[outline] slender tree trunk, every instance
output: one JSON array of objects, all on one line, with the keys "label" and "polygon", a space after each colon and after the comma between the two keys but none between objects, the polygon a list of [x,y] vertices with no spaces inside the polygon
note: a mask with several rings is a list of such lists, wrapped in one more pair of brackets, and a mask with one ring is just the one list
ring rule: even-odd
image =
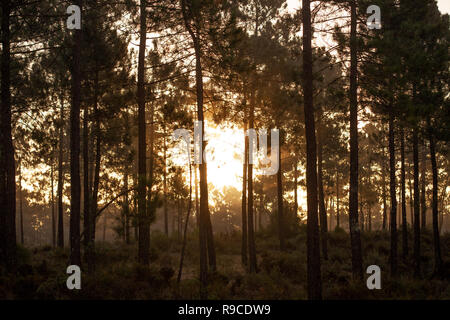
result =
[{"label": "slender tree trunk", "polygon": [[283,195],[282,172],[282,165],[281,152],[282,138],[280,138],[280,144],[278,150],[278,160],[279,166],[277,174],[277,194],[278,216],[278,228],[280,248],[281,251],[285,250],[285,231],[286,233],[285,226],[283,206]]},{"label": "slender tree trunk", "polygon": [[339,189],[339,173],[337,169],[336,174],[336,227],[339,228],[340,228],[340,209],[339,204],[340,206]]},{"label": "slender tree trunk", "polygon": [[[125,243],[128,244],[130,243],[130,239],[129,220],[130,213],[129,200],[128,193],[127,191],[124,195],[124,213],[125,217],[124,230]],[[124,189],[128,191],[128,170],[125,164],[124,177]]]},{"label": "slender tree trunk", "polygon": [[325,204],[323,182],[323,150],[322,139],[323,141],[322,132],[322,117],[323,115],[321,107],[318,114],[317,129],[317,135],[318,171],[318,192],[319,208],[320,226],[322,255],[325,260],[328,260],[328,250],[327,245],[328,239],[327,228],[328,230],[327,221],[327,214]]},{"label": "slender tree trunk", "polygon": [[192,202],[192,170],[191,159],[189,159],[189,200],[187,213],[184,227],[184,231],[182,247],[180,258],[179,273],[178,271],[177,281],[177,285],[179,285],[181,280],[183,265],[184,258],[185,254],[185,250],[187,242],[187,232],[190,214],[191,210]]},{"label": "slender tree trunk", "polygon": [[[199,232],[200,254],[200,271],[201,293],[202,298],[207,298],[207,292],[206,287],[207,285],[207,278],[208,266],[207,255],[209,256],[210,266],[215,270],[215,250],[213,240],[212,228],[209,214],[208,201],[207,168],[206,162],[202,160],[199,166],[200,176],[200,219]],[[203,75],[201,61],[201,49],[200,42],[191,25],[192,15],[191,8],[187,7],[185,0],[180,0],[181,4],[182,12],[186,28],[190,35],[194,45],[196,64],[196,85],[197,107],[197,115],[198,119],[201,123],[202,134],[205,134],[204,126],[203,103]],[[203,157],[205,151],[206,143],[201,138],[201,156]]]},{"label": "slender tree trunk", "polygon": [[101,142],[100,119],[100,114],[98,110],[98,91],[99,87],[98,78],[98,71],[96,71],[94,83],[94,107],[95,131],[95,166],[93,175],[94,175],[92,194],[90,204],[91,202],[91,213],[89,217],[90,231],[90,241],[91,249],[93,254],[92,259],[93,264],[95,264],[95,254],[95,245],[96,223],[96,214],[98,207],[99,178],[100,174],[101,158]]},{"label": "slender tree trunk", "polygon": [[[51,166],[51,216],[52,236],[52,246],[56,248],[56,220],[55,215],[54,194],[54,172],[53,155],[52,153]],[[22,204],[20,201],[20,210],[22,210]],[[21,189],[20,191],[20,195],[22,193]],[[22,199],[19,200],[22,201]]]},{"label": "slender tree trunk", "polygon": [[415,276],[418,277],[420,276],[420,215],[419,192],[419,166],[418,143],[418,130],[416,126],[413,130],[413,152],[414,174],[414,248]]},{"label": "slender tree trunk", "polygon": [[302,0],[303,39],[303,76],[304,98],[305,131],[306,141],[306,174],[307,196],[307,282],[308,298],[314,300],[320,300],[322,297],[322,291],[321,270],[318,217],[317,180],[317,170],[316,163],[317,159],[316,152],[315,121],[314,116],[313,93],[312,53],[311,40],[312,36],[310,0]]},{"label": "slender tree trunk", "polygon": [[16,190],[14,149],[11,131],[11,101],[10,78],[10,25],[11,5],[11,1],[2,1],[1,6],[2,10],[1,23],[1,37],[2,47],[0,72],[1,83],[0,87],[1,93],[0,128],[0,227],[0,263],[5,265],[8,271],[14,271],[17,265],[16,248],[16,226],[15,222],[16,216]]},{"label": "slender tree trunk", "polygon": [[390,266],[391,276],[397,276],[397,223],[396,218],[397,210],[396,187],[395,148],[394,116],[394,112],[392,104],[390,105],[389,114],[389,154],[390,160],[389,162],[390,166],[389,170],[390,174],[390,197],[391,201],[390,224],[390,232],[391,236],[390,251]]},{"label": "slender tree trunk", "polygon": [[296,220],[298,213],[298,172],[297,165],[298,165],[297,161],[295,161],[294,168],[294,217]]},{"label": "slender tree trunk", "polygon": [[[70,116],[71,129],[70,132],[70,143],[71,145],[70,160],[71,194],[70,235],[70,264],[81,266],[80,237],[80,220],[81,198],[80,169],[80,116],[81,94],[81,54],[82,30],[75,30],[74,40],[73,55],[72,86],[72,104]],[[82,0],[75,1],[81,10],[82,6]]]},{"label": "slender tree trunk", "polygon": [[434,257],[435,266],[434,266],[436,274],[440,274],[442,270],[442,262],[440,242],[438,222],[438,173],[436,157],[436,150],[434,137],[432,128],[430,124],[430,120],[428,118],[428,131],[430,146],[430,153],[432,168],[433,189],[432,194],[432,213],[433,235]]},{"label": "slender tree trunk", "polygon": [[247,130],[247,121],[248,120],[244,119],[244,153],[243,174],[242,197],[242,209],[241,207],[242,214],[242,239],[241,256],[242,264],[246,267],[248,263],[247,246],[248,241],[247,234],[248,229],[247,222],[247,177],[248,157],[248,153],[249,145],[248,138],[246,134]]},{"label": "slender tree trunk", "polygon": [[408,255],[408,241],[407,226],[406,203],[406,190],[405,167],[405,154],[404,135],[404,131],[402,127],[400,130],[401,156],[401,193],[402,205],[401,203],[402,209],[401,208],[402,216],[402,255],[404,262]]},{"label": "slender tree trunk", "polygon": [[60,116],[59,139],[59,144],[58,167],[58,185],[57,189],[58,207],[58,222],[57,243],[58,247],[63,248],[64,246],[64,232],[63,209],[63,177],[64,179],[63,170],[63,160],[64,138],[64,104],[63,95],[61,92],[60,99]]},{"label": "slender tree trunk", "polygon": [[107,241],[106,240],[106,236],[107,222],[107,214],[105,214],[104,217],[103,232],[103,242]]},{"label": "slender tree trunk", "polygon": [[[165,128],[164,127],[163,148],[163,178],[163,190],[164,194],[163,198],[164,222],[164,230],[167,237],[169,235],[168,224],[168,217],[167,196],[168,195],[167,188],[167,151],[166,140],[165,136],[166,136]],[[196,196],[197,198],[197,193]]]},{"label": "slender tree trunk", "polygon": [[197,228],[199,227],[200,221],[199,216],[200,218],[199,203],[199,199],[198,180],[198,165],[196,164],[194,164],[194,175],[195,193],[195,200],[196,212],[196,216]]},{"label": "slender tree trunk", "polygon": [[384,160],[385,152],[385,148],[383,147],[382,167],[382,187],[383,207],[383,211],[382,226],[382,230],[386,230],[387,214],[387,199],[386,180],[386,175],[385,158]]},{"label": "slender tree trunk", "polygon": [[350,46],[351,57],[350,76],[350,183],[349,210],[350,230],[352,254],[352,270],[354,278],[361,280],[363,275],[362,270],[362,254],[360,232],[358,221],[358,126],[358,120],[357,79],[357,75],[358,71],[357,66],[357,27],[356,4],[356,0],[351,0],[351,23]]},{"label": "slender tree trunk", "polygon": [[413,192],[413,188],[411,178],[411,163],[409,166],[409,191],[410,209],[410,215],[411,223],[410,221],[412,228],[415,224],[414,223],[414,209]]},{"label": "slender tree trunk", "polygon": [[420,211],[421,209],[421,229],[425,231],[426,225],[426,209],[427,211],[426,204],[426,155],[425,146],[423,146],[421,154],[421,160],[422,164],[420,168],[421,170],[420,178],[421,180],[421,192],[420,190],[421,195],[420,206],[421,206]]},{"label": "slender tree trunk", "polygon": [[138,260],[141,265],[149,265],[149,256],[150,238],[149,223],[146,199],[147,172],[146,165],[146,114],[145,91],[145,59],[146,37],[147,31],[146,12],[147,0],[140,0],[140,38],[138,64],[138,78],[137,89],[138,111],[138,224],[139,228],[138,237]]},{"label": "slender tree trunk", "polygon": [[90,211],[90,196],[89,173],[89,134],[88,119],[89,115],[88,104],[84,102],[83,123],[83,128],[82,137],[83,141],[82,146],[83,168],[83,207],[84,212],[83,227],[84,239],[83,237],[84,253],[84,258],[88,265],[88,269],[91,269],[90,248],[89,248],[91,236]]},{"label": "slender tree trunk", "polygon": [[[248,167],[248,181],[247,179],[248,187],[248,205],[247,209],[248,219],[248,236],[249,268],[249,272],[252,273],[257,272],[256,252],[254,234],[253,206],[254,193],[253,190],[253,165],[249,160]],[[249,125],[249,129],[254,129],[254,107],[255,103],[254,94],[253,92],[250,106]]]},{"label": "slender tree trunk", "polygon": [[19,193],[20,201],[19,199],[20,221],[20,237],[21,245],[24,245],[24,232],[23,211],[23,196],[22,183],[21,185],[22,180],[22,176],[21,171],[22,163],[20,160],[19,165]]}]

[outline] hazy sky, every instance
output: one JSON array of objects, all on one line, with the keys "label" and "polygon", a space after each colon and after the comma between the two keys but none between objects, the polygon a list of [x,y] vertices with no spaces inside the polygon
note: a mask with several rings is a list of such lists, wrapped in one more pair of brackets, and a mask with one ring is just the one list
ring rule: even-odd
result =
[{"label": "hazy sky", "polygon": [[443,14],[448,13],[450,14],[450,0],[437,0],[439,9]]},{"label": "hazy sky", "polygon": [[[447,13],[450,14],[450,0],[437,0],[438,5],[439,9],[443,14]],[[289,7],[296,8],[298,8],[300,5],[301,0],[288,0],[288,3]]]}]

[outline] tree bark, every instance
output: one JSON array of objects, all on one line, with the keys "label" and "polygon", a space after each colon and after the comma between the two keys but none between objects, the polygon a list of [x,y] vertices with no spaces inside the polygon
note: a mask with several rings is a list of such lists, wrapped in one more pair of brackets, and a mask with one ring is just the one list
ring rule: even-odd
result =
[{"label": "tree bark", "polygon": [[11,101],[10,78],[10,25],[11,5],[9,1],[2,1],[1,32],[2,51],[1,58],[1,85],[0,136],[0,235],[0,263],[6,266],[8,271],[14,271],[17,265],[16,248],[16,227],[15,223],[16,207],[15,163],[14,154],[14,150],[11,131]]},{"label": "tree bark", "polygon": [[414,235],[414,272],[416,277],[420,277],[420,215],[419,192],[419,166],[418,143],[418,129],[416,126],[413,130],[413,152],[414,174]]},{"label": "tree bark", "polygon": [[[56,248],[56,220],[55,215],[54,194],[54,174],[53,153],[52,151],[51,164],[51,218],[52,238],[52,246]],[[20,209],[22,212],[22,199],[20,199]],[[20,194],[22,194],[22,192],[20,189]]]},{"label": "tree bark", "polygon": [[435,266],[434,266],[436,274],[440,274],[442,270],[442,260],[440,242],[438,222],[438,173],[436,157],[436,150],[435,141],[432,128],[430,124],[430,120],[428,118],[428,131],[430,146],[430,153],[432,168],[433,189],[432,194],[432,213],[433,235],[434,257]]},{"label": "tree bark", "polygon": [[401,203],[402,209],[401,208],[402,216],[402,257],[405,262],[408,255],[408,242],[407,225],[406,202],[406,188],[405,165],[405,153],[404,136],[404,132],[403,128],[400,129],[401,157],[401,193],[402,205]]},{"label": "tree bark", "polygon": [[302,0],[303,39],[303,75],[305,128],[307,164],[306,169],[307,199],[307,284],[308,298],[314,300],[321,300],[322,296],[321,265],[320,254],[318,219],[317,186],[316,147],[315,126],[313,97],[312,49],[311,44],[312,32],[311,21],[310,0]]},{"label": "tree bark", "polygon": [[337,169],[336,174],[336,227],[339,228],[340,228],[340,209],[339,187],[339,173]]},{"label": "tree bark", "polygon": [[181,253],[180,257],[180,261],[179,270],[177,278],[177,285],[179,285],[181,280],[183,265],[184,258],[185,254],[185,250],[187,242],[187,231],[189,220],[191,210],[192,202],[192,170],[191,159],[189,159],[189,200],[187,213],[184,228],[183,240]]},{"label": "tree bark", "polygon": [[138,103],[138,224],[139,228],[138,237],[138,260],[141,265],[149,265],[149,256],[150,238],[149,223],[146,199],[147,172],[146,165],[146,115],[145,90],[145,60],[146,38],[147,29],[146,10],[147,0],[140,0],[140,41],[139,46],[138,69],[137,97]]},{"label": "tree bark", "polygon": [[356,0],[351,0],[351,21],[350,44],[351,63],[350,70],[350,183],[349,210],[350,230],[352,254],[352,272],[355,279],[361,280],[363,276],[362,269],[362,254],[360,232],[358,220],[358,126],[358,121],[357,78],[357,27],[356,4]]},{"label": "tree bark", "polygon": [[383,207],[383,211],[382,226],[382,230],[386,230],[387,214],[387,199],[386,180],[386,175],[385,158],[384,160],[385,153],[385,149],[383,146],[382,167],[382,189]]},{"label": "tree bark", "polygon": [[59,136],[58,173],[58,185],[57,189],[58,207],[58,221],[57,244],[58,247],[63,248],[64,246],[64,232],[63,209],[63,185],[64,181],[63,180],[64,176],[63,171],[63,161],[64,139],[64,104],[63,95],[61,91],[60,100],[60,121]]},{"label": "tree bark", "polygon": [[[208,201],[207,166],[205,161],[203,158],[199,165],[200,177],[200,219],[199,232],[200,254],[200,271],[201,295],[202,299],[207,297],[207,277],[208,267],[207,254],[209,257],[210,266],[214,270],[216,265],[215,260],[215,250],[213,240],[212,227],[209,214]],[[203,107],[203,76],[201,60],[201,47],[200,42],[191,25],[192,15],[192,7],[187,5],[185,0],[180,0],[184,22],[187,30],[191,37],[194,47],[196,63],[196,73],[195,71],[196,83],[197,111],[197,117],[201,124],[202,134],[205,134]],[[201,138],[201,156],[203,157],[206,145],[205,141]]]},{"label": "tree bark", "polygon": [[390,242],[390,266],[391,276],[395,277],[397,274],[397,222],[396,218],[397,210],[396,187],[395,148],[394,116],[394,110],[392,104],[389,107],[389,162],[390,166],[389,170],[390,174],[390,198],[391,202],[390,219],[390,233],[391,237]]},{"label": "tree bark", "polygon": [[22,163],[23,162],[19,161],[19,193],[20,199],[19,203],[20,223],[20,237],[21,245],[24,245],[24,230],[23,225],[24,227],[23,216],[23,196],[22,183],[21,185],[22,180],[22,176],[21,171]]},{"label": "tree bark", "polygon": [[[96,71],[94,83],[94,106],[95,132],[95,162],[93,187],[91,199],[91,213],[89,217],[90,231],[90,243],[93,254],[95,253],[95,245],[96,223],[96,214],[98,207],[99,178],[100,174],[101,158],[101,142],[100,119],[100,114],[98,110],[98,91],[99,87],[98,78],[98,71]],[[93,266],[95,263],[95,255],[93,255],[92,260]]]},{"label": "tree bark", "polygon": [[318,192],[319,208],[320,226],[322,254],[324,259],[328,261],[328,249],[327,245],[328,239],[327,228],[328,230],[327,221],[327,213],[325,205],[324,193],[323,182],[323,147],[322,143],[323,139],[322,126],[322,119],[323,113],[320,107],[319,112],[317,119],[317,134],[318,172]]},{"label": "tree bark", "polygon": [[281,153],[282,139],[280,136],[280,141],[278,151],[278,160],[279,166],[277,174],[277,194],[278,216],[278,225],[279,243],[281,251],[285,250],[285,231],[286,233],[285,226],[283,206],[283,195],[282,172],[282,164]]},{"label": "tree bark", "polygon": [[89,134],[88,119],[89,115],[88,104],[84,102],[83,123],[83,129],[82,136],[83,142],[82,146],[83,168],[83,208],[84,212],[83,227],[84,239],[83,237],[84,254],[84,258],[88,266],[88,270],[91,271],[92,263],[90,253],[90,248],[89,248],[91,236],[90,209],[91,211],[90,202],[90,195],[89,172],[90,167],[89,164]]},{"label": "tree bark", "polygon": [[[249,160],[248,167],[248,181],[247,179],[248,187],[248,195],[247,199],[248,203],[247,209],[248,219],[248,242],[249,264],[249,272],[252,273],[257,272],[256,252],[254,234],[253,203],[254,196],[253,187],[253,165]],[[252,97],[250,105],[249,124],[249,129],[254,129],[254,108],[255,104],[254,93],[252,93]]]},{"label": "tree bark", "polygon": [[244,153],[243,174],[242,197],[242,206],[241,210],[242,214],[242,237],[241,258],[242,264],[247,267],[248,261],[248,257],[247,252],[248,254],[247,245],[248,241],[247,234],[248,229],[247,222],[247,179],[248,157],[248,153],[249,145],[248,138],[246,134],[247,130],[247,121],[248,120],[244,119]]},{"label": "tree bark", "polygon": [[[70,235],[70,264],[81,266],[80,237],[80,220],[81,198],[80,169],[80,116],[81,94],[81,52],[82,30],[74,30],[73,64],[72,77],[72,104],[70,116],[71,129],[70,132],[70,143],[71,147],[70,158],[71,196]],[[75,1],[81,10],[82,6],[82,0]]]},{"label": "tree bark", "polygon": [[[298,211],[298,173],[297,164],[298,166],[297,160],[295,160],[294,167],[294,218],[297,219]],[[295,221],[297,221],[296,219]]]},{"label": "tree bark", "polygon": [[421,171],[420,176],[421,189],[420,193],[421,197],[420,201],[421,219],[421,229],[425,231],[426,225],[426,155],[425,146],[423,146],[421,154],[421,161],[422,163],[420,167]]},{"label": "tree bark", "polygon": [[168,216],[167,197],[167,193],[168,195],[167,188],[167,151],[166,140],[165,136],[166,136],[165,128],[164,127],[163,148],[163,190],[164,194],[163,196],[164,224],[164,229],[166,236],[169,236],[168,223]]}]

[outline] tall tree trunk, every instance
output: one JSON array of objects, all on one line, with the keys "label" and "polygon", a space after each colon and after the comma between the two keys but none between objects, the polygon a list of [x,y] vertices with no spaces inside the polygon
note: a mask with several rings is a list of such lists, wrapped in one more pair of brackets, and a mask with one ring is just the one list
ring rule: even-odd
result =
[{"label": "tall tree trunk", "polygon": [[199,184],[198,179],[198,170],[199,168],[197,164],[194,164],[194,169],[195,175],[194,173],[195,187],[195,198],[196,214],[197,226],[199,229],[200,221],[200,213],[199,196],[199,192],[198,188]]},{"label": "tall tree trunk", "polygon": [[147,0],[140,0],[140,41],[139,46],[138,69],[137,97],[138,103],[138,223],[139,227],[138,238],[138,260],[141,265],[149,265],[149,253],[150,239],[149,222],[147,209],[146,196],[147,175],[146,164],[146,114],[145,91],[145,57],[147,25],[146,18],[146,10]]},{"label": "tall tree trunk", "polygon": [[441,253],[439,232],[438,223],[438,173],[436,157],[436,150],[434,137],[432,128],[430,124],[430,120],[428,118],[428,131],[430,146],[430,153],[432,168],[433,189],[432,194],[432,213],[433,235],[434,256],[435,264],[435,273],[440,274],[442,270],[442,260]]},{"label": "tall tree trunk", "polygon": [[[56,248],[56,220],[55,215],[54,194],[54,174],[53,153],[52,151],[51,166],[51,217],[52,237],[52,246]],[[22,210],[22,202],[21,204],[22,199],[20,199],[20,210]],[[21,189],[20,191],[20,195],[22,193]]]},{"label": "tall tree trunk", "polygon": [[414,174],[414,263],[415,261],[414,272],[416,277],[420,277],[420,215],[419,192],[419,166],[418,143],[418,129],[416,126],[413,130],[413,152]]},{"label": "tall tree trunk", "polygon": [[90,167],[89,164],[89,134],[88,119],[89,115],[88,104],[84,102],[83,123],[83,128],[82,137],[83,141],[82,146],[83,168],[83,208],[84,212],[83,227],[84,239],[83,237],[84,255],[85,261],[87,262],[89,271],[91,269],[90,248],[89,248],[91,236],[90,211],[90,195],[89,172]]},{"label": "tall tree trunk", "polygon": [[322,126],[322,120],[323,112],[320,107],[319,112],[317,119],[317,134],[318,172],[318,192],[319,208],[320,226],[322,255],[325,260],[328,260],[328,249],[327,245],[328,239],[327,228],[328,230],[327,221],[327,214],[325,204],[323,182],[323,147],[322,143],[323,139]]},{"label": "tall tree trunk", "polygon": [[[124,213],[125,217],[124,230],[125,243],[128,244],[130,243],[130,239],[129,220],[130,213],[129,198],[128,193],[127,191],[124,195]],[[128,170],[125,164],[124,181],[124,189],[128,191]]]},{"label": "tall tree trunk", "polygon": [[403,128],[400,129],[401,157],[401,197],[402,201],[401,205],[402,219],[402,255],[404,262],[408,255],[408,241],[407,226],[406,203],[406,189],[405,166],[405,153],[404,136],[404,132]]},{"label": "tall tree trunk", "polygon": [[411,179],[411,168],[412,166],[410,162],[409,169],[409,176],[408,174],[409,180],[409,191],[410,209],[410,217],[411,221],[410,221],[412,229],[415,224],[414,223],[414,210],[413,191],[413,187]]},{"label": "tall tree trunk", "polygon": [[58,222],[57,243],[58,247],[63,248],[64,246],[64,232],[63,209],[63,177],[64,179],[63,170],[63,160],[64,138],[64,104],[63,95],[61,91],[60,100],[60,119],[59,136],[58,173],[58,185],[57,189],[58,207]]},{"label": "tall tree trunk", "polygon": [[248,229],[247,222],[247,175],[248,159],[248,153],[249,145],[248,138],[246,134],[247,130],[247,121],[248,120],[244,119],[244,153],[243,174],[242,197],[242,206],[241,210],[242,214],[242,239],[241,256],[242,264],[246,267],[248,263],[247,246],[248,241],[247,234]]},{"label": "tall tree trunk", "polygon": [[383,147],[382,167],[382,189],[383,207],[383,211],[382,226],[382,230],[386,230],[387,216],[387,199],[386,180],[386,169],[384,155],[385,157],[385,148]]},{"label": "tall tree trunk", "polygon": [[[248,187],[248,198],[247,196],[248,204],[247,210],[248,218],[248,236],[249,268],[249,272],[252,273],[257,271],[256,252],[254,234],[253,203],[254,196],[253,187],[253,165],[249,160],[248,167],[248,181],[247,179]],[[255,104],[254,93],[252,95],[250,106],[249,125],[249,129],[254,129],[254,108]]]},{"label": "tall tree trunk", "polygon": [[425,231],[426,225],[426,173],[426,157],[425,144],[422,149],[421,156],[421,160],[422,164],[420,167],[421,171],[420,175],[421,183],[421,192],[420,190],[421,195],[420,206],[421,206],[420,211],[421,209],[421,229]]},{"label": "tall tree trunk", "polygon": [[307,201],[307,281],[308,299],[321,300],[322,296],[321,268],[319,239],[317,189],[316,144],[313,96],[312,49],[311,44],[312,32],[311,21],[310,0],[302,0],[303,39],[303,76],[304,98],[305,131],[306,141],[306,160],[307,164],[306,169]]},{"label": "tall tree trunk", "polygon": [[336,227],[339,228],[340,228],[340,210],[339,185],[339,173],[337,169],[336,174]]},{"label": "tall tree trunk", "polygon": [[298,173],[297,164],[298,166],[297,160],[295,160],[294,169],[294,218],[297,219],[298,211]]},{"label": "tall tree trunk", "polygon": [[11,130],[11,102],[10,79],[10,25],[11,3],[8,1],[2,1],[1,32],[2,51],[1,58],[1,77],[1,99],[0,122],[0,221],[0,263],[6,266],[7,270],[12,271],[16,269],[17,260],[16,255],[16,227],[15,223],[16,207],[15,165],[14,152]]},{"label": "tall tree trunk", "polygon": [[[74,31],[73,63],[72,78],[72,103],[70,115],[71,130],[70,131],[70,145],[71,149],[70,156],[71,197],[70,232],[70,264],[81,266],[80,237],[80,219],[81,195],[80,172],[80,115],[81,93],[81,53],[82,29]],[[82,6],[82,0],[75,1],[81,10]]]},{"label": "tall tree trunk", "polygon": [[351,22],[350,45],[351,62],[350,71],[350,184],[349,207],[349,219],[352,254],[352,271],[354,279],[362,279],[362,254],[360,232],[358,221],[358,121],[357,78],[357,27],[356,4],[356,0],[351,0]]},{"label": "tall tree trunk", "polygon": [[20,196],[19,204],[20,224],[20,237],[21,245],[24,245],[24,232],[23,211],[23,196],[22,183],[21,185],[22,180],[22,176],[21,171],[22,163],[20,160],[19,165],[19,198]]},{"label": "tall tree trunk", "polygon": [[167,188],[167,155],[166,136],[165,127],[164,127],[163,148],[163,190],[164,194],[163,196],[164,224],[164,230],[167,237],[169,235],[168,224],[168,216],[167,197],[167,193],[168,195]]},{"label": "tall tree trunk", "polygon": [[187,242],[187,232],[190,214],[191,210],[192,202],[192,170],[191,159],[189,159],[189,199],[188,208],[185,221],[183,238],[182,247],[180,258],[179,273],[178,271],[177,281],[177,285],[179,285],[181,280],[183,265],[184,258],[185,254],[185,250]]},{"label": "tall tree trunk", "polygon": [[[95,245],[96,223],[96,214],[98,207],[99,178],[100,173],[101,159],[101,142],[100,119],[100,114],[98,110],[98,106],[99,74],[98,69],[95,74],[94,87],[94,108],[93,108],[95,124],[95,166],[93,176],[94,181],[93,182],[91,201],[91,213],[89,217],[90,229],[90,243],[93,254],[95,253]],[[95,264],[95,255],[92,256],[93,264]]]},{"label": "tall tree trunk", "polygon": [[285,250],[285,223],[283,207],[283,195],[282,172],[282,162],[281,155],[282,139],[280,136],[280,141],[278,151],[278,159],[279,167],[277,173],[277,194],[278,216],[278,229],[280,249],[281,251]]},{"label": "tall tree trunk", "polygon": [[390,166],[389,170],[390,174],[390,198],[391,202],[390,221],[390,232],[391,236],[390,243],[390,266],[391,276],[397,276],[397,222],[396,218],[397,210],[396,187],[395,148],[394,116],[394,110],[392,104],[389,107],[389,162]]},{"label": "tall tree trunk", "polygon": [[[202,298],[207,298],[207,289],[206,291],[208,266],[207,255],[208,253],[210,264],[214,271],[216,265],[215,260],[215,250],[213,240],[212,227],[210,219],[208,203],[207,167],[206,162],[202,160],[199,166],[200,176],[200,219],[199,232],[200,254],[200,271],[201,293]],[[200,42],[191,25],[192,15],[192,8],[187,6],[185,0],[180,0],[184,22],[187,30],[190,35],[194,45],[196,64],[196,70],[195,74],[196,78],[197,115],[201,124],[202,134],[205,134],[204,126],[203,103],[203,75],[201,61],[201,47]],[[201,157],[203,157],[205,151],[206,143],[201,138]]]}]

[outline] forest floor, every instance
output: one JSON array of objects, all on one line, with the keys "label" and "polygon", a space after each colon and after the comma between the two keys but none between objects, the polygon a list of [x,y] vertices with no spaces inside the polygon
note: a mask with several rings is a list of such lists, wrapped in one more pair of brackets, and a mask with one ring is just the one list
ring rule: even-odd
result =
[{"label": "forest floor", "polygon": [[[177,238],[169,238],[159,232],[153,232],[151,240],[151,264],[148,269],[136,264],[137,244],[109,243],[96,243],[96,271],[91,274],[82,274],[81,290],[68,290],[66,286],[69,253],[67,249],[54,249],[49,246],[28,249],[19,246],[19,266],[17,274],[13,276],[0,272],[0,299],[199,299],[198,264],[199,260],[198,239],[194,233],[189,236],[181,284],[176,283],[181,245]],[[323,298],[329,299],[450,299],[450,233],[441,237],[441,245],[444,262],[444,273],[438,277],[433,276],[433,258],[432,237],[429,231],[424,232],[421,240],[422,276],[419,280],[413,277],[412,244],[412,234],[409,235],[409,257],[404,261],[401,257],[401,243],[399,243],[399,274],[396,279],[389,276],[389,256],[390,246],[388,233],[379,231],[364,233],[362,237],[364,270],[370,265],[378,265],[381,269],[381,290],[368,290],[366,280],[369,275],[364,273],[364,281],[352,281],[349,235],[341,229],[329,233],[329,246],[328,259],[322,261]],[[208,299],[306,299],[306,228],[302,225],[297,231],[289,236],[286,252],[279,252],[277,237],[269,231],[257,232],[256,237],[258,274],[247,274],[241,263],[241,239],[239,233],[216,235],[217,271],[209,275]]]}]

